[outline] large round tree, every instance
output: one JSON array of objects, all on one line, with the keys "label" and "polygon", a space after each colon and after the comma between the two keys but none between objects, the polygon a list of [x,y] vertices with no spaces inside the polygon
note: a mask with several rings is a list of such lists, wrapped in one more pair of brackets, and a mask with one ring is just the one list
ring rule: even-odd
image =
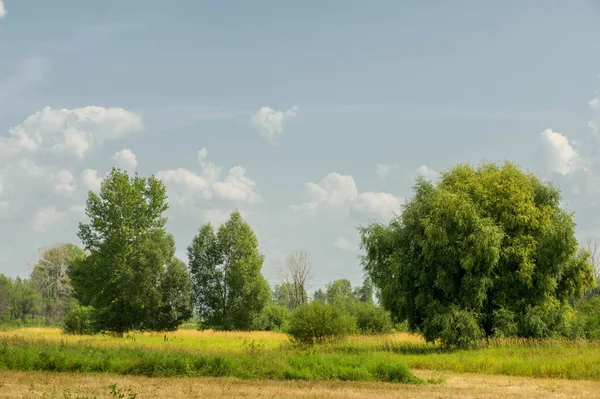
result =
[{"label": "large round tree", "polygon": [[550,337],[563,334],[568,326],[568,300],[579,295],[592,281],[592,271],[586,252],[578,250],[572,215],[560,207],[561,198],[559,190],[509,162],[502,165],[483,163],[477,168],[467,165],[459,165],[442,174],[436,184],[418,178],[414,197],[405,204],[402,214],[393,218],[387,226],[375,224],[359,228],[364,251],[363,266],[381,291],[381,301],[397,320],[407,320],[412,330],[421,332],[428,341],[439,339],[449,346],[469,346],[483,337],[500,336]]},{"label": "large round tree", "polygon": [[78,235],[90,255],[70,266],[69,272],[76,297],[82,304],[94,306],[97,328],[115,332],[120,335],[130,330],[174,330],[192,315],[191,302],[191,281],[185,264],[175,257],[175,242],[173,236],[167,232],[165,226],[167,219],[162,215],[168,209],[166,189],[162,182],[153,176],[146,178],[138,175],[130,176],[124,171],[115,168],[103,181],[99,193],[89,192],[87,202],[86,213],[90,219],[89,223],[80,223]]}]

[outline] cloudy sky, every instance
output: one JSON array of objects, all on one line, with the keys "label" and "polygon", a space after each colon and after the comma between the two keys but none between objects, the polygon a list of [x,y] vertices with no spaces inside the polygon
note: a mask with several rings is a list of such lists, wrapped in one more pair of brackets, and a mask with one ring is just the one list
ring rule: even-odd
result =
[{"label": "cloudy sky", "polygon": [[0,0],[0,273],[26,276],[39,248],[59,242],[79,242],[76,236],[77,223],[84,219],[85,198],[113,166],[161,177],[169,189],[169,228],[176,236],[180,258],[203,222],[222,223],[233,209],[240,209],[257,234],[266,257],[264,273],[273,284],[277,279],[277,269],[290,250],[308,250],[313,260],[312,290],[338,277],[361,282],[356,226],[374,220],[386,222],[410,193],[418,173],[435,180],[437,172],[459,162],[512,160],[554,182],[563,190],[565,205],[575,212],[579,238],[600,237],[599,167],[600,85],[600,5],[592,0],[560,1],[362,1],[174,1]]}]

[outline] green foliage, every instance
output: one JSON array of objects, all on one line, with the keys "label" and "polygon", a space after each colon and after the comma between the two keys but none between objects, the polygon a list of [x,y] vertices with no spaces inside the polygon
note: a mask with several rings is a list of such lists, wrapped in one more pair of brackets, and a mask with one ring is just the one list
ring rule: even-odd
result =
[{"label": "green foliage", "polygon": [[390,316],[388,311],[371,303],[367,303],[355,301],[349,309],[349,314],[355,318],[358,332],[369,335],[386,334],[391,333],[393,328]]},{"label": "green foliage", "polygon": [[290,321],[290,326],[288,331],[297,342],[304,344],[322,343],[322,342],[340,339],[356,331],[356,319],[347,313],[336,307],[319,301],[314,301],[309,304],[301,305],[292,313]]},{"label": "green foliage", "polygon": [[[592,282],[592,272],[586,251],[578,251],[572,215],[559,208],[561,198],[558,190],[510,163],[499,166],[489,162],[476,168],[466,165],[459,165],[442,174],[441,181],[434,185],[419,177],[415,187],[415,195],[405,206],[401,215],[392,219],[388,226],[374,224],[359,228],[365,253],[362,264],[380,291],[381,302],[397,321],[408,320],[410,330],[422,332],[428,341],[443,339],[450,345],[472,345],[481,336],[513,334],[516,326],[519,334],[533,337],[554,336],[563,327],[555,312],[566,309],[563,305],[572,298],[580,296]],[[453,333],[452,329],[460,329],[464,339]]]},{"label": "green foliage", "polygon": [[168,208],[164,184],[153,176],[146,178],[136,175],[132,177],[118,169],[113,169],[103,182],[99,194],[89,191],[86,212],[90,219],[88,224],[80,223],[78,235],[89,254],[86,258],[72,264],[69,272],[77,297],[82,304],[93,306],[96,310],[96,320],[100,329],[116,332],[121,335],[130,329],[151,330],[173,329],[190,316],[189,284],[179,261],[175,257],[175,245],[173,237],[165,231],[166,218],[161,215]]},{"label": "green foliage", "polygon": [[189,265],[193,284],[193,294],[195,306],[201,321],[201,327],[222,330],[248,330],[269,300],[270,292],[268,284],[261,273],[264,257],[259,251],[257,238],[251,228],[243,219],[239,211],[234,211],[228,221],[219,227],[216,235],[210,223],[203,225],[188,248]]},{"label": "green foliage", "polygon": [[41,297],[41,315],[47,322],[52,324],[57,323],[61,320],[65,312],[68,311],[72,303],[72,288],[68,272],[69,267],[74,263],[83,260],[86,256],[85,251],[74,244],[58,244],[43,251],[32,271],[30,278]]},{"label": "green foliage", "polygon": [[278,305],[286,307],[289,310],[293,310],[302,303],[306,302],[308,297],[305,291],[296,294],[294,284],[290,283],[283,283],[274,286],[271,295],[272,301],[278,304]]},{"label": "green foliage", "polygon": [[325,298],[327,303],[332,304],[342,303],[349,300],[353,298],[352,293],[353,295],[351,282],[347,279],[340,279],[329,283],[326,285]]},{"label": "green foliage", "polygon": [[386,334],[392,332],[392,324],[389,312],[377,306],[373,302],[373,287],[369,278],[366,278],[364,284],[353,289],[350,281],[346,279],[336,280],[328,284],[325,291],[322,295],[323,299],[322,302],[326,303],[355,318],[357,332],[364,334]]},{"label": "green foliage", "polygon": [[[105,373],[154,377],[229,377],[245,379],[295,380],[381,381],[399,383],[421,383],[425,382],[415,377],[402,362],[389,353],[381,353],[374,355],[370,353],[347,354],[341,353],[309,353],[303,350],[264,350],[236,353],[227,352],[211,353],[192,351],[124,347],[98,347],[82,344],[34,343],[22,342],[13,342],[9,345],[0,343],[0,370],[14,370],[81,373]],[[127,393],[125,389],[120,390],[115,386],[114,392]]]},{"label": "green foliage", "polygon": [[3,274],[0,274],[0,321],[6,321],[10,319],[11,315],[11,307],[12,285],[13,285],[12,280],[7,277]]},{"label": "green foliage", "polygon": [[585,337],[589,339],[600,339],[600,297],[596,296],[577,305],[578,314],[576,314],[572,324],[574,331],[573,335]]},{"label": "green foliage", "polygon": [[41,298],[32,281],[27,279],[22,279],[18,277],[12,282],[12,286],[10,290],[10,306],[11,318],[14,320],[18,319],[23,323],[34,318],[40,312]]},{"label": "green foliage", "polygon": [[252,330],[257,331],[285,331],[287,330],[290,317],[290,313],[289,308],[272,303],[264,307],[261,312],[254,321],[252,326]]},{"label": "green foliage", "polygon": [[63,322],[63,331],[68,334],[83,335],[88,335],[96,332],[95,311],[93,307],[76,305],[64,315]]}]

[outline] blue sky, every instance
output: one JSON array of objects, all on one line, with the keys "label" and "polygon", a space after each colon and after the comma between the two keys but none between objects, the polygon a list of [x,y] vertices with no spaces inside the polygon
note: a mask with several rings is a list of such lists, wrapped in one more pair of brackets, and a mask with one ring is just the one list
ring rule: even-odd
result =
[{"label": "blue sky", "polygon": [[356,226],[374,220],[385,222],[411,194],[411,187],[418,172],[430,177],[456,163],[510,159],[556,182],[563,191],[566,206],[575,211],[579,237],[598,237],[598,140],[595,129],[600,103],[594,103],[600,69],[600,3],[593,1],[360,1],[172,1],[5,0],[0,30],[0,273],[24,276],[35,259],[36,249],[62,241],[78,242],[75,234],[87,193],[115,165],[165,178],[171,200],[169,228],[176,236],[180,257],[202,222],[221,223],[232,209],[240,209],[257,233],[266,258],[264,273],[273,284],[277,279],[277,268],[290,250],[306,250],[313,258],[313,290],[338,277],[360,282]]}]

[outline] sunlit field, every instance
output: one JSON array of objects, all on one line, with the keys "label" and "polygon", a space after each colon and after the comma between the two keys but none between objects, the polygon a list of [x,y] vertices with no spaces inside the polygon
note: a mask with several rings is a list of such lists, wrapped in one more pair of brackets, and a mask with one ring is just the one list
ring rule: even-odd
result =
[{"label": "sunlit field", "polygon": [[437,383],[441,381],[412,378],[409,369],[461,373],[493,374],[529,377],[600,380],[600,342],[585,340],[531,340],[521,339],[491,340],[475,350],[446,351],[437,345],[425,343],[420,336],[403,333],[381,336],[354,336],[342,341],[309,347],[299,347],[293,344],[286,334],[267,332],[220,332],[185,329],[168,333],[128,333],[123,339],[106,335],[83,336],[65,335],[57,328],[24,328],[0,332],[0,369],[9,370],[105,373],[151,376],[212,376],[277,380],[326,380],[381,381],[423,383]]},{"label": "sunlit field", "polygon": [[[337,381],[280,381],[246,380],[223,378],[153,378],[116,375],[112,374],[86,375],[67,373],[0,371],[0,398],[54,398],[67,399],[116,398],[114,392],[119,392],[127,399],[134,397],[138,399],[153,398],[209,398],[213,399],[230,398],[306,399],[310,398],[329,399],[357,399],[370,398],[385,399],[400,398],[423,399],[457,398],[466,399],[502,399],[506,398],[531,399],[562,399],[569,398],[586,399],[597,398],[600,391],[600,382],[547,379],[469,374],[444,373],[444,383],[425,385]],[[435,375],[430,372],[418,370],[416,374],[425,379]]]}]

